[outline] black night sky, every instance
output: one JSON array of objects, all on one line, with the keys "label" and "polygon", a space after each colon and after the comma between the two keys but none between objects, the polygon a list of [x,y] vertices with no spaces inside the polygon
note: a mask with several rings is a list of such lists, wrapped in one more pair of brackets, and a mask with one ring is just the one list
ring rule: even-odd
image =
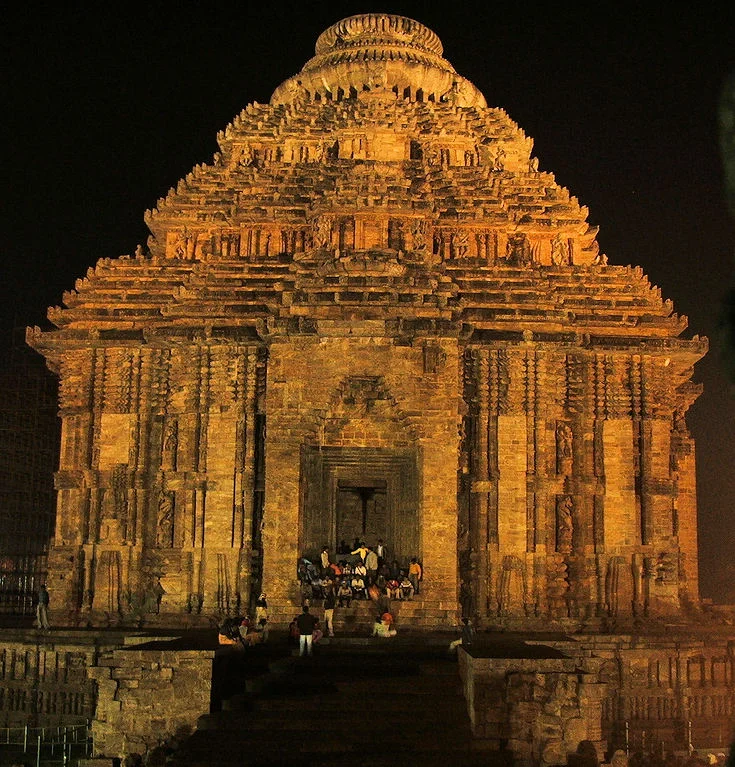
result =
[{"label": "black night sky", "polygon": [[731,282],[735,263],[735,223],[726,210],[717,128],[717,104],[726,75],[735,69],[735,13],[643,3],[636,6],[492,3],[308,3],[150,4],[134,12],[121,3],[106,9],[26,5],[6,14],[2,34],[3,192],[0,262],[5,270],[0,335],[6,348],[14,327],[45,323],[45,312],[100,258],[130,253],[148,238],[142,214],[197,163],[208,162],[217,149],[215,135],[250,101],[267,102],[274,88],[311,58],[318,33],[339,19],[356,13],[387,12],[413,17],[433,29],[443,41],[446,58],[484,93],[490,106],[502,106],[534,141],[541,170],[549,171],[590,209],[590,222],[600,226],[599,241],[611,264],[638,264],[690,322],[688,333],[709,336],[712,351],[695,371],[706,392],[690,411],[689,425],[697,441],[702,596],[735,602],[735,470],[735,391],[725,378],[717,346],[717,328],[724,293]]}]

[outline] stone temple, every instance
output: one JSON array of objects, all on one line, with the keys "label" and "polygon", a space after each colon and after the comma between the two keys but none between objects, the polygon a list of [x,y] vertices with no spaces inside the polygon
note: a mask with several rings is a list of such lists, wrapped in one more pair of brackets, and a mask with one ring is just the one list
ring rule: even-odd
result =
[{"label": "stone temple", "polygon": [[403,625],[454,626],[462,606],[484,626],[586,625],[679,615],[698,604],[695,456],[684,416],[701,389],[691,379],[694,364],[706,353],[706,339],[681,337],[687,324],[638,268],[607,264],[585,209],[533,156],[533,140],[446,61],[438,35],[413,19],[367,13],[341,20],[319,35],[314,58],[275,89],[269,104],[249,104],[218,136],[219,150],[209,164],[198,165],[144,216],[152,236],[134,255],[100,260],[49,313],[54,330],[29,329],[28,340],[59,376],[62,435],[56,529],[49,557],[49,589],[69,620],[94,624],[126,620],[160,577],[165,592],[157,619],[176,626],[244,610],[262,587],[275,621],[289,621],[300,603],[297,561],[362,537],[371,545],[381,537],[402,567],[416,556],[425,570],[420,595],[399,607]]}]

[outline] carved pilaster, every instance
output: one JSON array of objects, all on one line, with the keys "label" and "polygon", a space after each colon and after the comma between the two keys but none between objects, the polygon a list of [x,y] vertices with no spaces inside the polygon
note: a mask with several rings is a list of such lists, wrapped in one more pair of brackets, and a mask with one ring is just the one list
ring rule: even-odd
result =
[{"label": "carved pilaster", "polygon": [[[490,426],[490,370],[489,353],[485,348],[478,351],[477,364],[477,462],[476,471],[477,481],[482,484],[477,488],[476,501],[478,507],[476,539],[473,545],[477,562],[477,575],[476,582],[477,604],[482,617],[486,617],[491,588],[489,581],[488,550],[488,541],[497,538],[496,506],[491,501],[491,490],[489,480],[491,475],[489,430]],[[494,492],[492,498],[497,499]]]}]

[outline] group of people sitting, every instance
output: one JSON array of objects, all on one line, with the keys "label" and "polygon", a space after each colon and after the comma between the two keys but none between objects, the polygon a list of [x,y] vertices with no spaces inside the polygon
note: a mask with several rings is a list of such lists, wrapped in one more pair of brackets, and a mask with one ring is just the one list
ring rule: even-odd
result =
[{"label": "group of people sitting", "polygon": [[340,561],[332,561],[328,547],[322,547],[319,566],[304,556],[299,560],[297,576],[300,583],[302,603],[308,604],[313,599],[320,600],[325,599],[329,590],[334,590],[339,607],[349,607],[353,599],[372,599],[377,602],[382,598],[402,600],[413,598],[419,591],[423,570],[416,557],[411,558],[408,568],[402,567],[396,559],[389,565],[385,558],[385,548],[381,539],[373,550],[362,541],[348,555],[343,552]]},{"label": "group of people sitting", "polygon": [[269,633],[267,601],[265,592],[261,592],[255,604],[255,617],[253,621],[249,615],[229,617],[224,619],[218,630],[218,641],[220,645],[240,645],[245,648],[252,647],[257,644],[262,644],[268,641]]}]

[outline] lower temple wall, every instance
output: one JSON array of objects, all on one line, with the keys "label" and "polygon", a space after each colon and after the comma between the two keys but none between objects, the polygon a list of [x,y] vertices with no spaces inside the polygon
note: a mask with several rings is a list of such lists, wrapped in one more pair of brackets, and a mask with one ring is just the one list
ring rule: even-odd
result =
[{"label": "lower temple wall", "polygon": [[[628,724],[631,752],[641,747],[644,738],[650,749],[685,750],[689,733],[694,748],[723,747],[735,738],[735,633],[728,629],[698,637],[692,632],[655,636],[571,634],[559,641],[525,639],[530,653],[541,657],[511,658],[474,657],[459,647],[459,669],[474,737],[496,749],[507,748],[514,754],[518,767],[564,764],[582,741],[592,741],[601,756],[625,745],[621,735]],[[133,639],[120,633],[103,646],[73,639],[3,640],[0,649],[0,726],[56,726],[91,719],[95,754],[111,758],[149,751],[193,732],[199,717],[210,711],[214,650],[140,649],[122,644]],[[481,653],[481,641],[472,652]]]},{"label": "lower temple wall", "polygon": [[735,741],[735,634],[722,631],[708,635],[678,633],[656,636],[616,635],[570,635],[568,640],[533,642],[530,634],[526,642],[564,653],[564,658],[534,658],[512,659],[475,657],[459,648],[459,667],[474,737],[495,748],[511,750],[519,765],[547,765],[567,763],[567,755],[576,752],[581,740],[593,741],[601,758],[617,749],[655,753],[686,752],[690,744],[694,749],[723,750]]},{"label": "lower temple wall", "polygon": [[707,634],[674,631],[666,635],[653,636],[619,635],[576,635],[572,641],[555,643],[556,647],[566,653],[591,655],[602,662],[599,678],[609,686],[603,703],[602,716],[603,734],[612,747],[624,748],[626,723],[630,750],[674,751],[687,749],[690,739],[694,748],[721,749],[730,745],[735,737],[735,630],[723,629]]},{"label": "lower temple wall", "polygon": [[517,765],[557,765],[566,763],[568,754],[576,752],[581,741],[591,741],[601,757],[607,745],[602,739],[601,720],[602,701],[607,686],[598,682],[594,659],[587,659],[588,671],[580,669],[579,658],[529,659],[476,658],[459,648],[459,666],[474,738],[487,741],[491,747],[510,750]]},{"label": "lower temple wall", "polygon": [[118,649],[100,656],[97,667],[89,669],[89,676],[98,683],[98,706],[92,725],[95,754],[110,757],[121,757],[133,753],[142,754],[175,738],[180,739],[194,731],[199,716],[209,712],[214,651],[134,650]]},{"label": "lower temple wall", "polygon": [[54,642],[31,643],[23,641],[3,640],[0,646],[0,727],[21,727],[27,725],[42,727],[53,727],[82,723],[93,718],[96,705],[96,694],[95,685],[88,675],[88,670],[96,664],[97,650],[94,646]]}]

